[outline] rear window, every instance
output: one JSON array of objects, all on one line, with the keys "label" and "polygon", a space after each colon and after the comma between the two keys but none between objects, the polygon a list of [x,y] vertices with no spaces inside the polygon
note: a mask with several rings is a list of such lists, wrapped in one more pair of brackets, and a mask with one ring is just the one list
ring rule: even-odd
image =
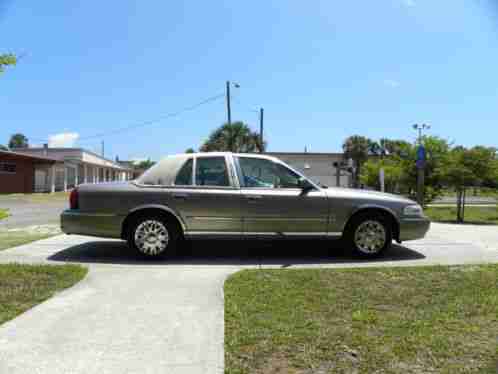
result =
[{"label": "rear window", "polygon": [[184,164],[178,173],[176,177],[175,182],[174,184],[178,186],[189,186],[193,184],[192,180],[193,172],[193,160],[189,158]]},{"label": "rear window", "polygon": [[198,157],[196,160],[196,186],[230,186],[227,169],[224,157]]}]

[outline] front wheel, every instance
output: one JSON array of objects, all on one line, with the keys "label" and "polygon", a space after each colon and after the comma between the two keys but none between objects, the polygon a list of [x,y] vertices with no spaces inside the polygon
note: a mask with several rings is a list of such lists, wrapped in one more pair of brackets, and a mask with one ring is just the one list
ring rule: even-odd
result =
[{"label": "front wheel", "polygon": [[127,240],[130,247],[134,249],[142,256],[150,258],[156,258],[175,255],[176,251],[179,234],[178,230],[175,224],[164,218],[159,215],[148,215],[139,217],[131,224]]},{"label": "front wheel", "polygon": [[346,242],[349,247],[353,249],[354,253],[360,257],[365,258],[374,258],[379,256],[392,245],[392,230],[390,220],[383,215],[375,214],[364,214],[353,219],[346,232]]}]

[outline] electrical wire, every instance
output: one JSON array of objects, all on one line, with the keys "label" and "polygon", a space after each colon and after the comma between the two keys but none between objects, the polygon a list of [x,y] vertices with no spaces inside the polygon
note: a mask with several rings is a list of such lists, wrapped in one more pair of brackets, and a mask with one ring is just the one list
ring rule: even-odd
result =
[{"label": "electrical wire", "polygon": [[[79,137],[77,141],[100,138],[111,135],[114,135],[123,132],[147,126],[156,124],[166,119],[176,117],[183,113],[191,111],[203,105],[217,100],[225,96],[226,94],[222,93],[207,98],[201,101],[174,112],[169,113],[152,120],[150,120],[136,124],[99,133],[91,135]],[[42,140],[40,139],[31,138],[37,140]],[[48,141],[48,139],[44,139],[44,141]]]}]

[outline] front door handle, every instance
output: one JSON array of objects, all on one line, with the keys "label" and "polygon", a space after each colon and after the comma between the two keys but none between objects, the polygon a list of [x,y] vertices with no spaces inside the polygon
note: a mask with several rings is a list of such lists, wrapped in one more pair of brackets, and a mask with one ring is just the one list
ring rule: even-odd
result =
[{"label": "front door handle", "polygon": [[187,199],[188,197],[188,195],[183,193],[174,193],[173,196],[173,198],[178,199]]},{"label": "front door handle", "polygon": [[258,195],[249,195],[251,196],[246,196],[246,198],[250,201],[257,201],[262,199],[262,196]]}]

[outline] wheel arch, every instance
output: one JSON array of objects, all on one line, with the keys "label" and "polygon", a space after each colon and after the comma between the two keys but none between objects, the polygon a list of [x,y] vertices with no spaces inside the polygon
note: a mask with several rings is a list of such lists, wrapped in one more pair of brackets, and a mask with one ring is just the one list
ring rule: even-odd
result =
[{"label": "wheel arch", "polygon": [[182,237],[186,230],[186,226],[181,216],[172,209],[168,207],[162,205],[156,204],[147,204],[135,208],[129,211],[127,215],[123,221],[121,227],[121,238],[126,239],[127,234],[128,226],[133,219],[138,216],[146,214],[154,213],[158,213],[167,217],[171,219],[177,223],[181,231]]},{"label": "wheel arch", "polygon": [[376,205],[365,205],[356,208],[350,215],[346,222],[344,226],[343,233],[343,238],[347,233],[349,228],[355,218],[361,215],[370,213],[375,214],[381,214],[389,218],[391,225],[393,237],[399,243],[400,231],[400,224],[399,220],[396,215],[390,208],[382,206]]}]

